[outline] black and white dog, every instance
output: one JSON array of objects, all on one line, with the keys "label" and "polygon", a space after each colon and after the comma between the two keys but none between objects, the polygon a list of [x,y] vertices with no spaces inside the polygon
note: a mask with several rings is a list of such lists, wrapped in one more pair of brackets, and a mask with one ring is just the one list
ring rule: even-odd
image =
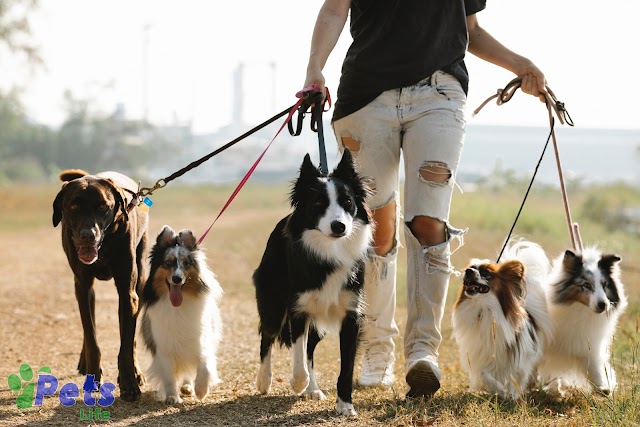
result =
[{"label": "black and white dog", "polygon": [[304,157],[299,176],[289,196],[293,212],[278,223],[270,236],[261,263],[253,275],[260,321],[261,344],[260,349],[261,364],[256,383],[258,391],[263,394],[268,393],[271,383],[271,348],[276,340],[288,347],[293,347],[293,373],[290,383],[294,392],[318,400],[326,398],[316,382],[313,366],[313,356],[315,348],[326,332],[340,332],[341,369],[337,384],[337,411],[342,415],[357,416],[352,403],[353,373],[362,313],[363,297],[364,261],[371,244],[372,230],[370,215],[366,202],[369,190],[355,170],[351,153],[346,149],[341,160],[333,172],[327,176],[321,173],[312,163],[308,154]]}]

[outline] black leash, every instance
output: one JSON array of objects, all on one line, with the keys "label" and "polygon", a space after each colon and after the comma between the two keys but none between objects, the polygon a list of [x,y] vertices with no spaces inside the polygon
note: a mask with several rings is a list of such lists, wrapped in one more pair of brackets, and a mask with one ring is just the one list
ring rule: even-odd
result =
[{"label": "black leash", "polygon": [[272,123],[278,119],[288,114],[295,105],[293,105],[270,118],[264,122],[260,124],[219,148],[195,161],[183,168],[164,178],[158,180],[153,187],[144,187],[139,190],[136,198],[146,196],[151,194],[156,190],[164,187],[171,181],[183,175],[187,172],[195,168],[220,153],[231,147],[237,143]]},{"label": "black leash", "polygon": [[542,161],[548,145],[551,139],[552,134],[554,125],[554,121],[552,119],[550,132],[543,149],[537,164],[536,165],[534,172],[520,207],[502,248],[495,263],[499,263],[514,230],[520,215],[523,209],[528,196],[533,184],[540,165]]},{"label": "black leash", "polygon": [[[537,165],[523,201],[502,249],[496,262],[499,262],[511,236],[535,178],[538,169],[550,140],[553,138],[555,154],[566,217],[568,225],[570,240],[573,246],[574,250],[582,251],[582,243],[579,232],[577,223],[573,223],[571,216],[567,194],[562,171],[554,128],[555,121],[553,117],[554,111],[561,124],[567,124],[574,127],[574,122],[565,107],[564,103],[560,102],[548,85],[546,85],[545,102],[548,112],[550,131],[539,161]],[[498,89],[497,93],[486,99],[473,113],[474,117],[491,99],[496,99],[497,105],[501,105],[511,100],[517,89],[521,87],[522,77],[517,77],[508,83],[504,89]]]},{"label": "black leash", "polygon": [[329,98],[325,99],[320,92],[314,92],[298,109],[298,115],[295,131],[291,120],[288,123],[288,129],[291,136],[299,136],[302,130],[304,118],[309,107],[312,107],[310,129],[318,134],[319,157],[320,159],[319,169],[324,175],[328,175],[328,165],[324,137],[323,122],[322,117],[324,110],[324,105],[325,101],[331,102]]}]

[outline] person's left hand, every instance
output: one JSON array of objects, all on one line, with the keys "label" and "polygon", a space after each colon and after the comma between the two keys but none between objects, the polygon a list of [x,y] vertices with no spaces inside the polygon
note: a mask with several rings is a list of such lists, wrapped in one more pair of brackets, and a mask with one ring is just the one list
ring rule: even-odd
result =
[{"label": "person's left hand", "polygon": [[522,78],[521,87],[522,92],[538,97],[542,102],[546,102],[545,94],[546,96],[546,80],[544,75],[540,69],[532,63],[526,68],[525,73],[519,74]]}]

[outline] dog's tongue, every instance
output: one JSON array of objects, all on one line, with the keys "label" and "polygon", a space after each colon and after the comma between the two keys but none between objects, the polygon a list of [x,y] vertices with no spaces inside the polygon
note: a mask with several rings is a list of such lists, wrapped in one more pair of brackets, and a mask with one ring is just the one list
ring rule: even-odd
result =
[{"label": "dog's tongue", "polygon": [[85,263],[91,263],[97,259],[98,255],[98,248],[91,246],[85,246],[77,249],[78,257]]},{"label": "dog's tongue", "polygon": [[170,300],[173,306],[178,308],[181,304],[183,299],[182,292],[182,286],[173,284],[170,287]]}]

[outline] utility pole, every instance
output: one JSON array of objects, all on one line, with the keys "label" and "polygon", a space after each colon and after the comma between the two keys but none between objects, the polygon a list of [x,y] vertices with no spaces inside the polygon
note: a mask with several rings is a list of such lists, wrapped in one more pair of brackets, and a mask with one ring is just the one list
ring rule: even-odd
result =
[{"label": "utility pole", "polygon": [[149,57],[150,31],[151,25],[147,23],[148,24],[143,25],[143,31],[142,62],[143,60],[142,69],[142,117],[144,122],[148,124],[148,108],[149,86]]}]

